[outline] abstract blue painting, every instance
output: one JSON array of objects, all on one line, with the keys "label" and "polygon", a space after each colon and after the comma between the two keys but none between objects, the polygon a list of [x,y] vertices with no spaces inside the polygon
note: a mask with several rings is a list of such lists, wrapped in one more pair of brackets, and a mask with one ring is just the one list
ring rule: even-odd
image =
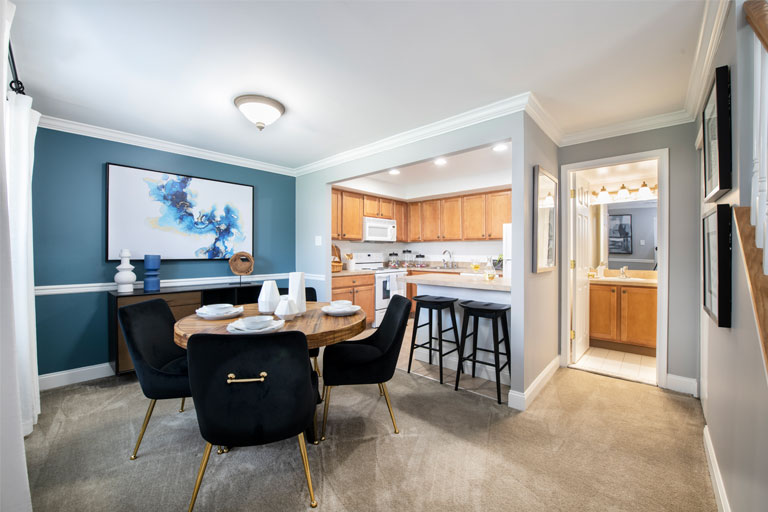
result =
[{"label": "abstract blue painting", "polygon": [[160,254],[163,260],[182,259],[227,259],[240,250],[253,253],[253,186],[245,185],[112,164],[107,164],[108,195],[107,244],[107,260],[118,260],[120,249],[130,249],[132,259],[143,258],[144,254]]}]

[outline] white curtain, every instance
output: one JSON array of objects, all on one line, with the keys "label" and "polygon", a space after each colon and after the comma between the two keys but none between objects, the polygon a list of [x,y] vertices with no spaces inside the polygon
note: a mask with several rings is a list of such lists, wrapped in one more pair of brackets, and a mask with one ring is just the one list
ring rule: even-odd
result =
[{"label": "white curtain", "polygon": [[[24,322],[16,328],[17,306],[25,315],[29,315],[29,300],[17,305],[16,288],[20,285],[27,289],[29,284],[28,263],[23,264],[24,274],[17,275],[14,258],[16,253],[18,217],[23,217],[26,228],[31,230],[28,211],[13,211],[18,203],[15,187],[22,178],[16,176],[17,168],[25,161],[32,165],[28,147],[22,155],[15,155],[20,139],[29,141],[29,133],[37,124],[37,119],[28,111],[26,136],[15,134],[11,138],[9,130],[17,130],[18,126],[9,116],[10,111],[16,108],[14,99],[0,102],[0,113],[4,121],[0,125],[0,477],[0,510],[27,512],[32,510],[23,437],[24,424],[34,422],[39,407],[35,383],[29,383],[30,378],[36,380],[36,370],[30,375],[29,366],[36,357],[34,351],[35,339],[33,330],[31,338],[27,333],[26,346],[17,344],[18,331],[28,330],[28,323]],[[7,65],[10,28],[16,6],[6,0],[0,0],[0,86],[5,88],[9,82]],[[25,179],[31,178],[31,167],[24,173]],[[25,204],[29,204],[28,195],[24,194]],[[30,411],[34,411],[32,416],[22,417]],[[22,261],[29,262],[30,253]]]}]

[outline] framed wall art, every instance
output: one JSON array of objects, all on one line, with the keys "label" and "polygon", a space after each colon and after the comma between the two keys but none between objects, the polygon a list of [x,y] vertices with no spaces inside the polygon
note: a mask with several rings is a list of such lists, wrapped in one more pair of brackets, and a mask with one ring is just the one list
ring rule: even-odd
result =
[{"label": "framed wall art", "polygon": [[533,272],[537,273],[555,270],[557,263],[557,230],[558,208],[558,179],[537,165],[534,166],[533,193]]},{"label": "framed wall art", "polygon": [[713,202],[732,188],[732,151],[730,77],[728,66],[722,66],[715,69],[715,81],[706,101],[702,115],[704,170],[704,202]]},{"label": "framed wall art", "polygon": [[703,307],[718,327],[731,327],[731,238],[731,206],[726,204],[719,204],[703,215],[702,225],[703,235]]},{"label": "framed wall art", "polygon": [[608,242],[609,254],[633,254],[632,235],[632,214],[621,214],[619,215],[609,215],[608,238]]},{"label": "framed wall art", "polygon": [[118,260],[121,249],[130,249],[132,259],[141,259],[146,254],[158,254],[165,260],[228,259],[238,252],[243,251],[253,254],[254,245],[254,186],[245,185],[107,163],[107,240],[106,257],[109,261]]}]

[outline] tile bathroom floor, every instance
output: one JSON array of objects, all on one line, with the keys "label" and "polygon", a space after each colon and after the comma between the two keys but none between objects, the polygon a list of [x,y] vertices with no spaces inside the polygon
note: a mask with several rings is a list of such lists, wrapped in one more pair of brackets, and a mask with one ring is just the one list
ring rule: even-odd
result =
[{"label": "tile bathroom floor", "polygon": [[570,367],[605,375],[648,384],[656,386],[656,358],[595,347],[590,347],[577,363],[570,365]]}]

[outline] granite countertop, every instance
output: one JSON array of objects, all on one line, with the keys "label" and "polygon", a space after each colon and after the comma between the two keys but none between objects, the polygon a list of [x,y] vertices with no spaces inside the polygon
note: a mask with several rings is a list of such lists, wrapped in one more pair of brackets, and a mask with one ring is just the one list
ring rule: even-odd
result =
[{"label": "granite countertop", "polygon": [[597,284],[604,284],[647,287],[657,287],[657,279],[639,278],[629,277],[631,278],[611,277],[600,278],[596,277],[594,278],[589,278],[590,283]]},{"label": "granite countertop", "polygon": [[423,275],[407,276],[405,279],[407,283],[437,286],[485,290],[509,292],[512,288],[509,279],[497,278],[492,281],[486,280],[483,275],[475,276],[443,274],[427,274]]}]

